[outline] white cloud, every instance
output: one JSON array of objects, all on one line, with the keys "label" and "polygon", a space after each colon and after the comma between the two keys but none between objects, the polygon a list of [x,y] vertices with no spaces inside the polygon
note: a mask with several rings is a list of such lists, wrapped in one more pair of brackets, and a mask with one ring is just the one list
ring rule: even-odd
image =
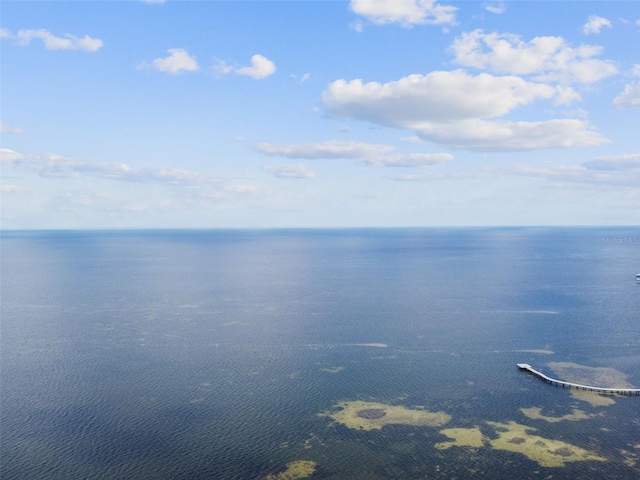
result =
[{"label": "white cloud", "polygon": [[640,77],[640,64],[635,64],[632,70],[632,75],[638,77]]},{"label": "white cloud", "polygon": [[590,129],[587,123],[580,120],[552,120],[541,122],[499,122],[486,120],[504,115],[521,106],[529,104],[538,99],[553,99],[558,103],[565,103],[578,97],[569,87],[557,88],[544,84],[528,82],[519,77],[507,76],[498,77],[487,74],[472,76],[461,70],[450,72],[433,72],[427,75],[413,75],[384,84],[374,82],[364,83],[360,79],[351,81],[339,80],[332,83],[323,93],[323,103],[328,113],[334,116],[352,118],[390,127],[411,129],[422,139],[460,149],[491,151],[502,151],[573,147],[603,144],[606,140]]},{"label": "white cloud", "polygon": [[501,170],[503,174],[541,178],[555,182],[562,182],[566,184],[590,184],[604,186],[613,186],[617,187],[624,186],[635,188],[640,184],[640,169],[627,170],[621,171],[602,171],[589,168],[584,164],[580,165],[569,165],[547,166],[542,167],[527,165],[515,165]]},{"label": "white cloud", "polygon": [[2,28],[0,32],[0,38],[14,40],[15,44],[21,46],[26,46],[30,44],[32,40],[37,39],[42,40],[46,49],[51,50],[79,50],[89,52],[93,52],[98,50],[105,44],[102,40],[90,37],[87,35],[81,38],[71,34],[66,34],[62,37],[56,37],[48,31],[44,29],[33,30],[23,29],[14,34],[10,30]]},{"label": "white cloud", "polygon": [[263,167],[263,172],[272,173],[275,177],[285,179],[311,179],[316,177],[315,173],[301,162],[296,164],[290,164],[270,165]]},{"label": "white cloud", "polygon": [[[214,77],[218,78],[224,75],[232,73],[239,75],[249,76],[257,80],[265,78],[273,74],[277,69],[274,62],[259,54],[251,56],[251,66],[237,67],[230,64],[226,60],[217,59],[211,69]],[[306,81],[310,78],[310,74],[306,73],[299,78],[300,84]],[[291,75],[292,78],[299,79],[297,75]]]},{"label": "white cloud", "polygon": [[358,19],[350,24],[350,28],[358,33],[362,33],[364,24],[363,23],[360,19]]},{"label": "white cloud", "polygon": [[268,143],[262,143],[255,146],[259,151],[268,155],[300,159],[355,159],[363,161],[365,165],[380,167],[420,167],[437,165],[453,159],[452,155],[445,153],[418,153],[402,154],[394,153],[395,146],[380,144],[372,144],[350,141],[326,141],[328,142],[301,144],[275,145]]},{"label": "white cloud", "polygon": [[630,107],[636,107],[640,106],[640,82],[634,82],[636,83],[626,84],[624,91],[613,100],[613,105],[619,108]]},{"label": "white cloud", "polygon": [[584,25],[582,30],[585,35],[594,34],[598,34],[603,27],[611,28],[611,23],[608,19],[594,15],[591,15],[588,20],[586,24]]},{"label": "white cloud", "polygon": [[290,74],[290,78],[291,78],[299,83],[303,83],[307,81],[311,78],[311,74],[310,73],[306,73],[302,75],[292,74]]},{"label": "white cloud", "polygon": [[6,148],[0,148],[0,163],[11,164],[17,162],[24,158],[24,155],[20,153],[10,149]]},{"label": "white cloud", "polygon": [[473,169],[466,169],[443,173],[434,172],[429,170],[422,170],[400,175],[389,177],[390,180],[411,182],[426,181],[449,180],[481,180],[500,177],[500,175],[487,169],[480,168],[480,169],[475,168]]},{"label": "white cloud", "polygon": [[538,178],[553,182],[557,185],[566,186],[587,185],[621,187],[631,187],[637,190],[640,183],[640,154],[630,154],[617,156],[601,157],[575,165],[565,165],[547,164],[542,166],[521,164],[504,167],[486,167],[482,170],[485,174],[503,176],[521,176]]},{"label": "white cloud", "polygon": [[419,172],[414,172],[406,174],[390,177],[391,180],[399,181],[414,182],[427,181],[442,180],[450,177],[441,173],[437,173],[429,171],[421,171]]},{"label": "white cloud", "polygon": [[393,127],[412,128],[424,122],[432,122],[441,123],[478,117],[495,117],[503,115],[520,106],[527,105],[540,98],[550,99],[558,95],[558,91],[549,85],[528,82],[516,76],[494,76],[487,74],[472,76],[461,70],[451,72],[443,71],[432,72],[426,75],[415,74],[383,84],[375,82],[364,83],[359,79],[348,81],[343,79],[332,82],[322,94],[322,101],[327,112],[334,116],[355,118]]},{"label": "white cloud", "polygon": [[553,103],[556,105],[567,105],[573,103],[574,101],[578,101],[582,99],[581,95],[576,91],[573,88],[561,85],[556,87],[557,93]]},{"label": "white cloud", "polygon": [[482,180],[494,178],[518,176],[525,177],[537,178],[552,182],[557,185],[564,186],[592,185],[597,186],[630,187],[637,190],[640,183],[640,154],[633,154],[609,157],[602,157],[575,165],[561,165],[549,163],[541,166],[537,165],[518,164],[501,167],[491,166],[483,166],[473,169],[467,169],[444,173],[440,173],[424,170],[390,178],[391,180],[406,181],[470,180]]},{"label": "white cloud", "polygon": [[574,83],[588,84],[597,82],[607,77],[617,74],[618,70],[611,62],[588,58],[580,61],[569,62],[566,67],[537,76],[536,79],[540,81],[560,82],[565,84]]},{"label": "white cloud", "polygon": [[400,140],[409,143],[415,143],[417,144],[425,142],[421,138],[416,135],[412,135],[414,136],[409,136],[401,137]]},{"label": "white cloud", "polygon": [[211,69],[214,77],[217,78],[230,73],[233,71],[234,67],[230,65],[225,61],[220,59],[215,59],[215,62]]},{"label": "white cloud", "polygon": [[538,122],[494,122],[472,119],[446,124],[424,123],[415,130],[418,136],[431,142],[448,146],[452,148],[475,151],[517,151],[594,146],[609,142],[604,137],[592,130],[585,121],[573,119],[556,119]]},{"label": "white cloud", "polygon": [[168,49],[169,56],[162,58],[158,58],[153,60],[151,65],[144,62],[137,67],[138,69],[153,68],[156,70],[172,74],[178,74],[187,71],[196,71],[200,68],[195,57],[189,54],[186,49],[176,48]]},{"label": "white cloud", "polygon": [[505,12],[506,11],[506,7],[503,1],[498,3],[488,4],[483,5],[485,9],[486,10],[492,13],[497,14],[501,14]]},{"label": "white cloud", "polygon": [[156,183],[170,185],[193,185],[216,184],[220,181],[200,172],[160,167],[154,168],[135,169],[125,163],[112,163],[78,160],[51,153],[47,153],[35,156],[22,154],[3,147],[0,151],[0,159],[2,163],[24,168],[46,178],[71,178],[94,177],[123,181],[141,183]]},{"label": "white cloud", "polygon": [[[425,24],[439,25],[446,24],[456,25],[455,14],[457,7],[440,4],[434,0],[350,0],[350,7],[353,12],[366,18],[373,23],[377,25],[392,23],[397,23],[406,28],[416,25]],[[361,31],[361,23],[360,28],[352,26],[356,31]]]},{"label": "white cloud", "polygon": [[249,76],[257,80],[265,78],[275,73],[276,67],[273,62],[260,54],[252,55],[251,62],[251,66],[248,66],[235,69],[235,74]]},{"label": "white cloud", "polygon": [[370,144],[352,141],[325,141],[327,142],[300,144],[293,144],[277,145],[269,143],[260,143],[255,146],[257,150],[267,155],[301,159],[336,159],[340,158],[361,159],[388,153],[394,150],[394,146],[381,144]]},{"label": "white cloud", "polygon": [[0,121],[0,132],[2,133],[23,134],[25,133],[23,129],[13,127],[6,123],[2,121]]},{"label": "white cloud", "polygon": [[453,159],[453,155],[445,153],[411,153],[409,154],[396,154],[386,155],[365,159],[365,164],[378,167],[421,167],[438,165],[444,163]]},{"label": "white cloud", "polygon": [[601,54],[603,50],[601,46],[581,45],[576,48],[571,47],[562,37],[536,37],[525,43],[519,35],[493,33],[487,34],[478,29],[471,32],[467,32],[456,38],[449,49],[455,56],[454,62],[460,65],[502,73],[522,75],[538,74],[537,79],[543,81],[558,81],[564,83],[592,83],[617,73],[617,69],[612,62],[591,58]]}]

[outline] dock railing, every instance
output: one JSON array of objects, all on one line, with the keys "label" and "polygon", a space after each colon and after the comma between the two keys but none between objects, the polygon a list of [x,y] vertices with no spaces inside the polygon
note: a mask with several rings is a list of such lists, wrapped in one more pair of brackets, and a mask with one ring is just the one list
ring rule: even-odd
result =
[{"label": "dock railing", "polygon": [[640,389],[626,388],[608,388],[583,385],[559,380],[551,378],[527,364],[522,363],[517,365],[518,369],[527,372],[551,385],[563,388],[570,388],[580,390],[593,392],[608,395],[640,396]]}]

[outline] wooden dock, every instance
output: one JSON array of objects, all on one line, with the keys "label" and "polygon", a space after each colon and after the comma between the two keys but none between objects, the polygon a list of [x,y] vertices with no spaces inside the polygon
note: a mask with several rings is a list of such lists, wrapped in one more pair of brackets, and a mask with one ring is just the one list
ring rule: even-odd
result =
[{"label": "wooden dock", "polygon": [[590,386],[577,384],[554,379],[534,369],[529,364],[517,364],[518,369],[527,372],[551,385],[563,388],[570,388],[580,390],[593,392],[601,394],[610,395],[640,396],[640,389],[620,388],[607,388]]}]

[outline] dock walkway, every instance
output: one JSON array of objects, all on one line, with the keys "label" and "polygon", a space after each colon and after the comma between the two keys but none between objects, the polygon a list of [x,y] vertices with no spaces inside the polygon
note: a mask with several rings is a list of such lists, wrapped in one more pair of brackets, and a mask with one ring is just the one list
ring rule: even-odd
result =
[{"label": "dock walkway", "polygon": [[563,381],[551,378],[536,370],[527,364],[517,364],[518,369],[529,373],[552,385],[564,388],[571,388],[581,390],[594,392],[609,395],[617,395],[640,396],[640,389],[620,388],[607,388],[590,386],[577,384]]}]

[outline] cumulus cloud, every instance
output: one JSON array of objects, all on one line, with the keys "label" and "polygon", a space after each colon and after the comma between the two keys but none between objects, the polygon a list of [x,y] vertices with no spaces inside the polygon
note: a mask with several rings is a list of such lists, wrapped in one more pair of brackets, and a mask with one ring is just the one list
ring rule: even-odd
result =
[{"label": "cumulus cloud", "polygon": [[137,67],[139,69],[153,68],[153,69],[171,74],[178,74],[184,72],[190,72],[199,70],[199,66],[195,57],[189,54],[187,50],[179,48],[173,48],[168,50],[169,55],[167,57],[154,59],[150,65],[144,62]]},{"label": "cumulus cloud", "polygon": [[[449,24],[456,25],[455,13],[458,8],[447,5],[443,5],[434,0],[350,0],[350,7],[353,12],[366,18],[373,23],[377,25],[396,23],[406,28],[416,25],[426,24],[437,25]],[[359,29],[352,27],[357,31],[361,31],[362,24]]]},{"label": "cumulus cloud", "polygon": [[[217,59],[211,70],[215,78],[217,78],[227,74],[233,73],[250,77],[257,80],[263,79],[275,73],[277,69],[275,63],[260,54],[252,55],[250,66],[239,67],[231,65],[226,60]],[[300,77],[299,82],[302,83],[306,81],[310,78],[310,74],[305,74]],[[291,77],[298,79],[297,75]]]},{"label": "cumulus cloud", "polygon": [[70,178],[93,177],[122,181],[141,183],[156,183],[172,185],[193,185],[214,184],[220,181],[200,172],[168,168],[152,168],[136,169],[124,163],[114,163],[78,160],[51,153],[47,153],[40,155],[25,155],[3,147],[0,151],[0,161],[4,164],[22,168],[37,173],[42,177],[53,178]]},{"label": "cumulus cloud", "polygon": [[595,15],[591,15],[588,20],[586,24],[582,27],[583,34],[587,35],[592,34],[598,34],[603,27],[611,28],[611,23],[608,19]]},{"label": "cumulus cloud", "polygon": [[612,62],[592,58],[602,53],[603,47],[591,45],[570,46],[562,37],[547,36],[534,38],[528,42],[523,41],[520,36],[512,34],[486,33],[479,29],[467,32],[456,38],[450,48],[455,57],[453,62],[463,66],[489,70],[498,73],[521,75],[537,75],[536,79],[542,81],[556,81],[564,83],[592,83],[617,73],[617,69]]},{"label": "cumulus cloud", "polygon": [[581,95],[576,91],[573,88],[561,85],[556,87],[557,94],[553,102],[555,106],[556,105],[567,105],[571,104],[575,101],[578,101],[582,99]]},{"label": "cumulus cloud", "polygon": [[302,163],[298,163],[294,164],[284,164],[263,166],[263,171],[273,174],[275,177],[283,179],[311,179],[316,177],[315,172],[314,172]]},{"label": "cumulus cloud", "polygon": [[257,54],[252,56],[251,61],[251,66],[248,66],[235,69],[235,74],[249,76],[257,80],[265,78],[276,72],[276,66],[272,61],[261,55]]},{"label": "cumulus cloud", "polygon": [[348,81],[342,79],[332,82],[322,94],[323,104],[328,113],[334,116],[362,119],[389,126],[411,128],[425,122],[435,122],[440,123],[479,117],[495,117],[503,115],[517,107],[529,104],[539,98],[550,99],[558,94],[557,89],[548,85],[529,82],[514,76],[494,76],[487,74],[472,76],[461,70],[451,71],[436,71],[425,75],[415,74],[383,84],[375,82],[364,83],[359,79]]},{"label": "cumulus cloud", "polygon": [[3,121],[0,121],[0,133],[25,134],[23,133],[25,133],[23,129],[13,127]]},{"label": "cumulus cloud", "polygon": [[566,103],[579,97],[568,87],[554,87],[545,84],[529,82],[519,77],[484,74],[472,76],[461,70],[432,72],[427,75],[412,75],[386,83],[338,80],[329,85],[322,97],[324,107],[329,114],[340,118],[351,118],[389,127],[411,129],[422,139],[460,149],[491,151],[506,151],[598,145],[606,141],[584,121],[568,119],[539,122],[503,122],[486,120],[502,116],[521,106],[527,105],[539,99],[549,99],[559,103]]},{"label": "cumulus cloud", "polygon": [[416,167],[437,165],[453,159],[452,155],[444,153],[416,153],[404,154],[394,153],[395,146],[380,144],[373,144],[351,141],[328,141],[327,142],[300,144],[275,145],[268,143],[261,143],[255,146],[259,151],[268,155],[299,159],[354,159],[363,161],[365,165],[380,167]]},{"label": "cumulus cloud", "polygon": [[13,40],[16,45],[22,46],[26,46],[30,44],[32,40],[41,40],[47,50],[77,50],[89,52],[94,52],[100,49],[105,44],[102,40],[90,37],[87,35],[80,37],[70,34],[64,34],[63,37],[58,37],[43,29],[32,30],[28,29],[22,29],[14,34],[10,30],[2,28],[0,32],[0,38]]},{"label": "cumulus cloud", "polygon": [[613,103],[617,108],[632,107],[636,107],[640,106],[640,82],[634,82],[626,85],[624,90],[621,94],[614,98]]}]

